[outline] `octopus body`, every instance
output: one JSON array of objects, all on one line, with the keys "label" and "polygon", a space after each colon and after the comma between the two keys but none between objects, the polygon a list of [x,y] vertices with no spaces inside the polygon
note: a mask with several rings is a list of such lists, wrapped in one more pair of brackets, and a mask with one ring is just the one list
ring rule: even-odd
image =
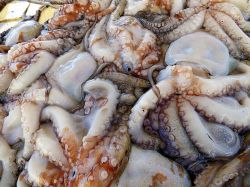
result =
[{"label": "octopus body", "polygon": [[194,1],[190,0],[188,3],[188,8],[181,10],[172,16],[157,20],[157,16],[153,16],[156,18],[149,20],[147,18],[147,13],[141,13],[137,16],[143,25],[147,28],[155,32],[165,42],[171,42],[185,35],[193,32],[203,28],[208,32],[212,34],[221,40],[227,46],[230,51],[231,55],[237,58],[244,59],[249,58],[249,46],[250,40],[246,33],[249,32],[249,22],[245,20],[240,9],[232,3],[223,1],[215,1],[211,0],[201,1]]},{"label": "octopus body", "polygon": [[132,139],[135,143],[145,148],[154,149],[161,149],[167,155],[178,160],[182,164],[186,165],[205,158],[213,158],[211,159],[230,157],[236,154],[240,148],[240,139],[239,134],[234,131],[243,132],[249,129],[249,98],[248,94],[249,90],[249,66],[242,64],[237,64],[237,68],[240,73],[236,75],[223,76],[206,78],[201,77],[194,74],[191,67],[187,66],[178,66],[168,67],[169,76],[157,84],[154,89],[150,90],[140,98],[133,108],[129,123],[129,127]]},{"label": "octopus body", "polygon": [[42,28],[42,25],[35,21],[31,20],[20,23],[19,25],[11,29],[5,37],[6,37],[5,44],[7,46],[12,46],[17,43],[24,42],[25,42],[32,39],[37,37],[39,35]]},{"label": "octopus body", "polygon": [[147,71],[149,67],[158,62],[160,53],[159,49],[156,45],[156,36],[151,32],[143,28],[139,22],[135,18],[130,16],[126,16],[120,17],[124,10],[126,4],[126,0],[121,0],[115,11],[109,16],[104,17],[100,22],[96,24],[92,31],[87,39],[87,47],[90,52],[99,63],[107,62],[108,63],[113,63],[117,66],[118,70],[127,73],[133,74],[139,76],[143,76],[147,75]]},{"label": "octopus body", "polygon": [[[46,76],[53,88],[57,87],[73,99],[78,102],[82,100],[82,86],[90,77],[96,71],[97,65],[97,64],[94,59],[88,52],[84,52],[80,49],[73,49],[56,59],[53,65],[50,69],[46,74]],[[73,80],[74,84],[71,84]]]}]

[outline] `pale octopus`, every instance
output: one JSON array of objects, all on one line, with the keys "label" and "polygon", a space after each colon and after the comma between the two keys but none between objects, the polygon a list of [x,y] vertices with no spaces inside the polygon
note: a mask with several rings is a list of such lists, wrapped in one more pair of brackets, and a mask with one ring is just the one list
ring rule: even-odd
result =
[{"label": "pale octopus", "polygon": [[87,35],[85,43],[86,49],[91,53],[98,63],[114,63],[119,71],[123,72],[137,76],[141,76],[145,77],[149,68],[154,64],[158,62],[160,54],[160,51],[156,44],[156,36],[152,32],[145,29],[142,26],[134,17],[128,16],[124,16],[120,17],[123,13],[126,4],[126,0],[121,0],[115,11],[109,15],[102,18],[100,22],[96,24],[92,31]]},{"label": "pale octopus", "polygon": [[236,68],[239,72],[234,75],[211,77],[201,77],[193,73],[192,68],[188,66],[177,65],[168,67],[168,76],[155,85],[157,92],[153,88],[143,95],[134,106],[130,115],[129,128],[133,142],[145,148],[161,150],[167,155],[175,159],[184,165],[189,166],[198,161],[202,161],[206,158],[215,159],[231,157],[237,153],[241,147],[239,133],[243,132],[250,129],[249,123],[250,109],[248,92],[250,87],[250,81],[249,77],[250,69],[246,64],[238,63]]},{"label": "pale octopus", "polygon": [[[155,33],[160,37],[162,41],[169,43],[185,35],[193,32],[203,28],[208,32],[212,34],[221,40],[228,48],[233,56],[240,59],[247,59],[250,55],[250,40],[247,34],[250,30],[250,25],[248,21],[246,21],[242,13],[244,10],[241,5],[245,6],[245,8],[250,5],[246,2],[239,1],[241,2],[222,0],[189,0],[187,2],[188,8],[181,10],[178,12],[171,16],[153,15],[149,13],[143,12],[138,12],[137,17],[144,26]],[[239,6],[240,8],[236,7]]]}]

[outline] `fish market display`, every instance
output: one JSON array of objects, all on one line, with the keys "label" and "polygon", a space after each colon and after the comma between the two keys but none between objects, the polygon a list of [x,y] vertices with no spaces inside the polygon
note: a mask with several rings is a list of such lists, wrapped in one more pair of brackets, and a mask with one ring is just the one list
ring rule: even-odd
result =
[{"label": "fish market display", "polygon": [[52,187],[192,187],[217,187],[250,186],[250,53],[250,21],[250,2],[243,0],[56,0],[21,0],[11,1],[5,0],[0,3],[0,187]]}]

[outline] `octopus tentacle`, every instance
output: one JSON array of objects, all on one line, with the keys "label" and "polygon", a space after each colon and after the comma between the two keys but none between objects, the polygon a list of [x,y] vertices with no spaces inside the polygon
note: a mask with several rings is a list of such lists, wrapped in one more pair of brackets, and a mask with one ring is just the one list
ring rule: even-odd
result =
[{"label": "octopus tentacle", "polygon": [[[189,71],[191,71],[191,68],[185,68],[185,70],[179,70],[180,73],[182,71],[183,75],[187,77],[190,77],[192,81],[192,86],[190,85],[186,85],[188,95],[192,95],[193,94],[198,95],[217,96],[224,95],[228,94],[234,90],[238,90],[241,88],[247,89],[247,91],[250,87],[249,77],[248,75],[250,72],[250,68],[246,65],[242,63],[238,63],[236,69],[237,69],[241,72],[240,74],[225,76],[218,77],[215,79],[208,79],[196,76],[192,76]],[[221,83],[219,84],[215,84],[219,82]],[[176,70],[178,69],[176,65]],[[186,71],[186,73],[183,72]]]},{"label": "octopus tentacle", "polygon": [[[143,129],[143,122],[145,118],[149,111],[149,110],[154,109],[158,102],[158,98],[155,94],[153,90],[152,89],[147,92],[147,93],[140,97],[140,98],[133,108],[132,107],[132,112],[130,116],[129,123],[129,130],[132,137],[131,137],[133,141],[137,144],[141,145],[144,147],[148,147],[152,149],[156,149],[159,148],[160,143],[159,139],[151,136],[145,133]],[[161,95],[161,98],[167,98],[171,96],[175,92],[174,88],[173,88],[170,80],[164,80],[157,84],[157,86]]]},{"label": "octopus tentacle", "polygon": [[214,162],[216,163],[212,163],[207,166],[196,178],[194,182],[195,186],[198,187],[205,187],[210,186],[208,185],[212,183],[211,182],[220,168],[222,167],[223,163],[221,162]]},{"label": "octopus tentacle", "polygon": [[65,150],[65,156],[69,159],[70,163],[69,164],[73,163],[77,158],[77,151],[81,144],[81,139],[83,135],[84,131],[84,127],[80,127],[76,120],[75,118],[74,120],[74,116],[72,116],[66,111],[56,106],[49,106],[42,110],[41,119],[44,120],[51,120],[57,134],[64,150]]},{"label": "octopus tentacle", "polygon": [[5,54],[0,54],[0,83],[1,81],[0,88],[0,93],[1,93],[7,90],[13,78],[13,75],[11,71],[9,70],[7,62],[7,55]]},{"label": "octopus tentacle", "polygon": [[185,22],[172,31],[162,36],[162,39],[163,41],[168,43],[173,41],[185,35],[193,32],[196,31],[201,28],[203,24],[206,11],[204,10],[200,12],[199,13],[192,16]]},{"label": "octopus tentacle", "polygon": [[54,164],[58,166],[63,170],[64,170],[69,167],[69,164],[66,157],[65,158],[64,153],[59,141],[52,127],[46,124],[44,124],[35,134],[33,138],[34,140],[34,144],[35,148],[42,156],[47,158]]},{"label": "octopus tentacle", "polygon": [[98,141],[98,136],[96,137],[94,136],[84,139],[83,143],[83,147],[79,150],[79,161],[73,169],[76,173],[72,176],[68,176],[70,180],[69,185],[74,186],[81,184],[88,186],[109,186],[115,179],[120,173],[123,169],[128,160],[128,156],[130,149],[130,140],[127,127],[122,124],[118,129],[113,132],[109,133],[100,139]]},{"label": "octopus tentacle", "polygon": [[5,140],[1,135],[0,137],[0,150],[1,148],[0,157],[0,169],[1,173],[0,180],[0,186],[14,186],[16,179],[17,165],[16,167],[15,160],[15,151],[11,149],[7,142]]},{"label": "octopus tentacle", "polygon": [[[175,151],[169,150],[169,147],[165,149],[171,156],[180,158],[185,159],[185,163],[189,163],[198,159],[199,155],[198,151],[196,149],[193,145],[188,136],[185,130],[182,125],[180,117],[178,116],[177,109],[177,103],[176,99],[172,99],[174,100],[171,100],[169,106],[166,107],[163,111],[167,119],[166,123],[164,119],[160,121],[160,126],[159,133],[162,139],[167,146],[168,141],[170,145]],[[175,152],[179,153],[176,155],[171,155]]]},{"label": "octopus tentacle", "polygon": [[[194,96],[187,96],[186,99],[188,99],[195,107],[199,112],[204,113],[205,116],[210,118],[213,121],[221,124],[222,123],[231,128],[240,131],[244,130],[248,130],[250,127],[250,117],[249,119],[250,113],[250,108],[248,107],[242,107],[237,101],[230,97],[225,97],[225,100],[221,99],[213,99],[206,97],[198,96],[192,97]],[[216,112],[217,109],[222,112]],[[237,119],[234,117],[237,116]]]},{"label": "octopus tentacle", "polygon": [[27,65],[26,69],[25,69],[21,72],[19,74],[15,79],[13,79],[10,85],[8,90],[8,94],[12,95],[21,93],[24,89],[35,81],[39,76],[47,71],[50,67],[54,61],[55,59],[54,55],[45,51],[40,51],[36,53],[35,53],[33,58],[26,64],[30,63],[32,64]]},{"label": "octopus tentacle", "polygon": [[189,8],[182,10],[178,12],[172,16],[168,17],[164,21],[158,22],[151,22],[144,18],[144,12],[139,12],[135,15],[138,20],[142,23],[142,25],[155,33],[161,33],[168,32],[174,29],[175,29],[186,21],[191,17],[200,12],[203,8],[201,7]]},{"label": "octopus tentacle", "polygon": [[217,3],[212,6],[211,5],[211,10],[216,10],[224,13],[231,17],[244,32],[249,32],[250,30],[250,22],[247,22],[243,16],[239,8],[236,6],[230,3]]},{"label": "octopus tentacle", "polygon": [[231,54],[235,57],[240,59],[244,59],[244,57],[240,50],[239,50],[237,46],[234,42],[225,32],[212,16],[208,13],[207,12],[205,17],[204,24],[205,25],[203,25],[208,32],[215,36],[223,42],[228,48]]},{"label": "octopus tentacle", "polygon": [[83,88],[84,92],[88,94],[86,100],[90,102],[89,103],[85,103],[85,114],[87,114],[86,118],[84,120],[84,125],[89,129],[88,132],[88,136],[100,135],[104,133],[110,125],[110,121],[116,108],[116,106],[119,100],[118,99],[120,95],[119,91],[115,85],[111,82],[107,80],[97,79],[94,80],[90,80],[86,82]]},{"label": "octopus tentacle", "polygon": [[18,105],[9,111],[8,115],[4,120],[3,124],[2,131],[1,130],[3,136],[6,140],[8,143],[8,144],[12,145],[16,143],[21,140],[23,136],[21,126],[21,115],[22,117],[21,111],[21,107],[22,106]]},{"label": "octopus tentacle", "polygon": [[250,158],[249,153],[250,155],[250,150],[248,149],[247,149],[242,153],[240,154],[235,158],[231,161],[229,162],[219,169],[214,178],[210,184],[211,187],[212,185],[219,186],[223,186],[223,184],[230,180],[239,175],[243,175],[248,172],[249,172],[250,162],[249,158]]},{"label": "octopus tentacle", "polygon": [[123,84],[125,81],[127,85],[128,85],[139,88],[148,88],[150,87],[150,83],[147,81],[143,79],[137,78],[130,75],[125,74],[117,72],[105,72],[98,75],[99,78],[111,80],[113,82],[117,84]]},{"label": "octopus tentacle", "polygon": [[39,186],[47,186],[52,185],[59,186],[63,186],[64,172],[51,163],[50,164],[49,160],[44,157],[42,157],[39,153],[35,151],[32,155],[29,161],[26,165],[27,175],[28,173],[27,179],[31,184]]},{"label": "octopus tentacle", "polygon": [[23,130],[24,146],[23,155],[25,158],[29,158],[31,155],[33,151],[32,138],[33,133],[38,130],[39,126],[40,114],[43,106],[30,102],[24,102],[21,106],[21,110],[22,116],[21,120],[22,122],[21,126]]},{"label": "octopus tentacle", "polygon": [[249,56],[250,51],[249,50],[250,40],[249,38],[237,25],[229,16],[221,12],[215,11],[214,11],[210,13],[215,19],[222,27],[225,31],[236,43],[241,51],[245,54],[243,55]]},{"label": "octopus tentacle", "polygon": [[[228,128],[219,124],[211,123],[207,122],[198,115],[195,111],[191,104],[187,101],[180,99],[179,98],[178,103],[179,114],[183,124],[188,134],[190,134],[190,137],[193,142],[200,151],[211,157],[227,157],[232,156],[237,153],[240,148],[240,141],[238,135]],[[199,131],[196,130],[199,129]]]}]

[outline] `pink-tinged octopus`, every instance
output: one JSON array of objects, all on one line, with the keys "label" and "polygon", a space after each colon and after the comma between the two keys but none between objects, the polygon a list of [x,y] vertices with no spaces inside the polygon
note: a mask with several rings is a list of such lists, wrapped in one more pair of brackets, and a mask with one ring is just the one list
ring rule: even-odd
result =
[{"label": "pink-tinged octopus", "polygon": [[47,72],[54,62],[57,56],[62,54],[71,49],[77,42],[73,39],[77,36],[76,32],[67,31],[67,30],[58,29],[54,31],[50,31],[44,35],[41,35],[35,39],[28,42],[20,43],[12,47],[8,52],[8,58],[7,58],[11,72],[14,73],[15,77],[12,81],[8,90],[8,94],[12,95],[15,94],[19,94],[23,91],[29,86],[43,74]]},{"label": "pink-tinged octopus", "polygon": [[71,114],[59,107],[55,106],[49,106],[42,110],[41,118],[45,123],[40,125],[39,130],[34,134],[33,143],[36,151],[34,151],[23,172],[28,183],[39,186],[109,186],[119,175],[128,159],[128,155],[130,150],[130,140],[126,124],[129,114],[125,111],[123,116],[116,125],[112,121],[113,115],[117,108],[118,98],[120,94],[115,85],[107,80],[96,79],[86,82],[83,89],[87,94],[85,98],[84,116],[76,114]]},{"label": "pink-tinged octopus", "polygon": [[249,47],[250,43],[250,39],[246,33],[249,32],[250,27],[248,21],[246,21],[241,11],[237,6],[232,3],[222,0],[190,0],[186,2],[188,3],[188,8],[182,10],[171,16],[157,18],[157,15],[151,15],[151,16],[144,12],[139,12],[137,17],[145,27],[151,30],[157,34],[163,41],[169,43],[189,33],[191,33],[200,29],[203,28],[208,32],[220,39],[227,46],[230,51],[231,55],[237,58],[242,59],[247,59],[250,55]]},{"label": "pink-tinged octopus", "polygon": [[[142,96],[134,106],[131,113],[129,123],[129,131],[132,137],[133,142],[145,148],[161,150],[167,155],[175,159],[184,165],[192,167],[195,161],[203,162],[204,158],[215,159],[230,157],[236,154],[241,147],[239,133],[243,132],[250,129],[250,108],[248,95],[250,86],[250,67],[242,63],[237,63],[236,68],[238,72],[234,75],[210,77],[202,77],[195,74],[190,66],[177,65],[168,67],[167,70],[168,75]],[[191,171],[196,168],[189,168]]]},{"label": "pink-tinged octopus", "polygon": [[86,47],[97,61],[100,63],[106,62],[107,63],[114,63],[117,67],[118,71],[133,74],[137,76],[146,76],[148,68],[157,63],[159,59],[160,51],[156,44],[156,36],[151,32],[143,28],[141,24],[133,17],[129,16],[124,16],[120,17],[123,13],[126,4],[126,0],[121,0],[115,11],[110,15],[103,17],[100,22],[96,24],[89,36],[87,35],[85,43]]},{"label": "pink-tinged octopus", "polygon": [[99,20],[104,16],[112,12],[115,8],[116,4],[116,0],[81,0],[70,4],[66,4],[61,7],[55,14],[54,16],[49,22],[48,26],[49,30],[53,30],[59,28],[74,29],[74,27],[77,27],[84,30],[86,32],[95,22]]}]

